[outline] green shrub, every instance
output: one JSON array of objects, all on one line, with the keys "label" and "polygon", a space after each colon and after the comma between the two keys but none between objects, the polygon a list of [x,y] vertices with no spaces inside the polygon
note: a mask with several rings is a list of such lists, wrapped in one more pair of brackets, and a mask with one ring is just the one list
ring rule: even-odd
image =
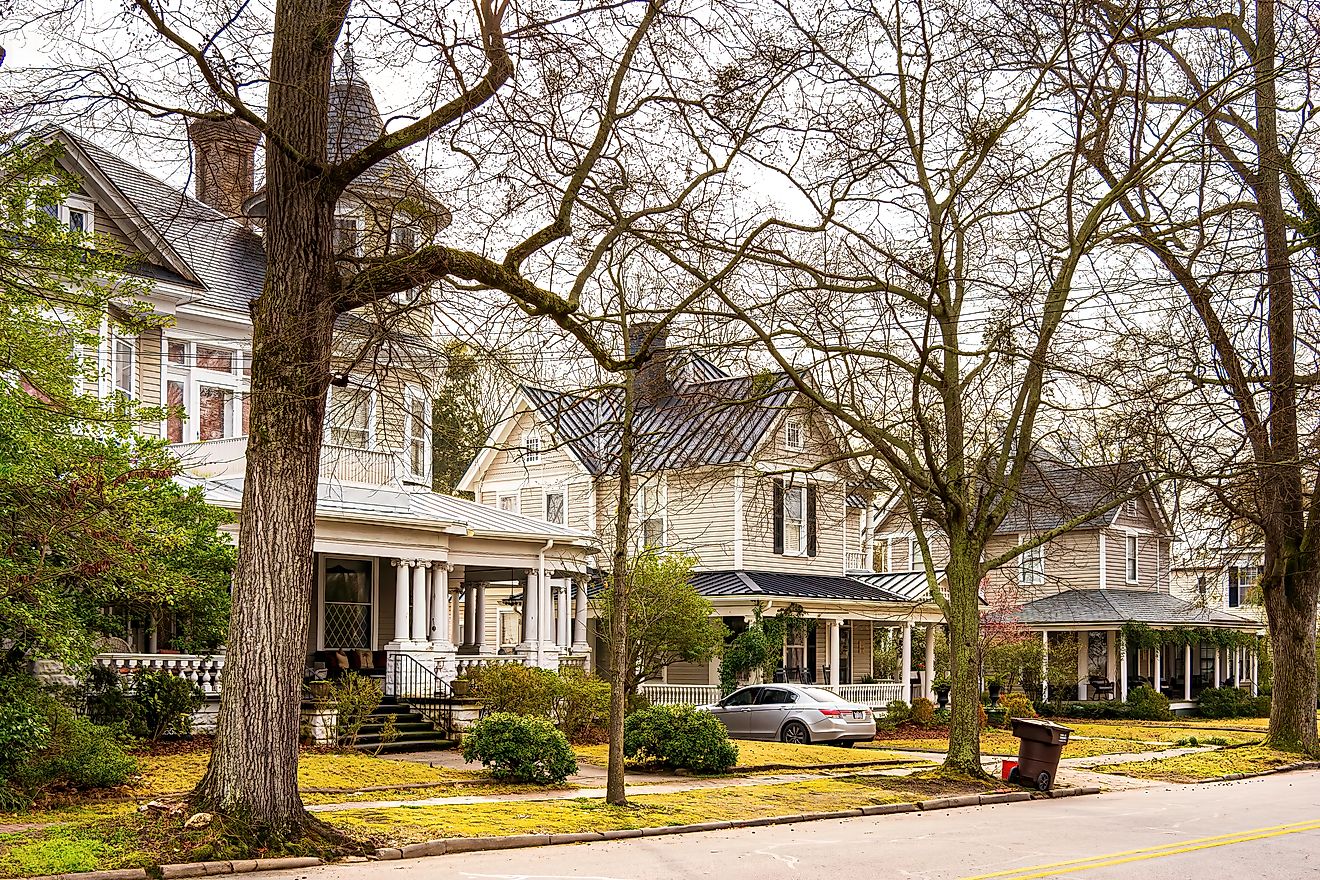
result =
[{"label": "green shrub", "polygon": [[932,726],[935,722],[935,704],[923,696],[912,700],[910,717],[913,722],[923,727]]},{"label": "green shrub", "polygon": [[1252,699],[1252,717],[1265,718],[1270,717],[1271,711],[1271,697],[1268,695],[1260,695]]},{"label": "green shrub", "polygon": [[1130,690],[1126,704],[1128,717],[1137,720],[1169,720],[1173,718],[1169,699],[1149,686],[1141,685]]},{"label": "green shrub", "polygon": [[1253,716],[1256,710],[1255,701],[1247,691],[1232,686],[1222,688],[1208,688],[1199,694],[1198,713],[1203,718],[1233,718]]},{"label": "green shrub", "polygon": [[625,757],[644,763],[671,769],[686,769],[696,773],[710,774],[726,772],[737,763],[738,748],[729,740],[727,727],[714,716],[687,706],[653,706],[633,713],[625,719],[623,745]]},{"label": "green shrub", "polygon": [[463,737],[461,751],[465,762],[481,762],[495,779],[550,785],[564,783],[568,776],[578,771],[577,762],[566,737],[548,719],[523,716],[502,712],[492,714],[480,720]]},{"label": "green shrub", "polygon": [[488,711],[548,718],[551,714],[558,677],[554,672],[517,663],[497,663],[474,668],[467,673],[472,695],[481,701]]},{"label": "green shrub", "polygon": [[886,705],[886,718],[891,722],[895,724],[900,724],[910,718],[912,714],[912,709],[907,702],[900,699],[891,701]]},{"label": "green shrub", "polygon": [[333,682],[330,692],[330,699],[337,709],[336,731],[339,743],[350,746],[355,745],[362,727],[366,721],[380,705],[384,697],[383,685],[376,680],[351,671]]},{"label": "green shrub", "polygon": [[94,723],[101,724],[129,721],[135,712],[131,695],[124,685],[126,680],[116,669],[99,665],[93,665],[81,685],[78,697],[83,701],[88,716]]},{"label": "green shrub", "polygon": [[195,684],[163,670],[140,669],[134,674],[131,696],[132,709],[131,728],[134,735],[156,740],[167,734],[185,735],[191,732],[192,715],[202,704],[203,694]]},{"label": "green shrub", "polygon": [[1012,718],[1036,718],[1037,714],[1030,699],[1024,694],[1018,693],[1013,693],[1008,695],[1001,700],[1001,706],[1004,710],[1005,724]]},{"label": "green shrub", "polygon": [[108,788],[123,784],[137,771],[136,761],[124,751],[123,742],[127,737],[122,726],[102,726],[77,716],[67,706],[52,704],[49,722],[51,734],[47,747],[30,759],[24,773],[31,788],[61,787],[80,790]]},{"label": "green shrub", "polygon": [[608,726],[610,687],[606,681],[588,675],[581,670],[571,669],[552,676],[554,680],[550,711],[551,718],[561,732],[572,742],[577,742]]},{"label": "green shrub", "polygon": [[[51,699],[40,690],[35,679],[28,676],[7,676],[0,679],[0,790],[7,789],[30,755],[44,748],[49,740],[51,733],[49,722]],[[0,808],[5,807],[4,798],[0,795]]]}]

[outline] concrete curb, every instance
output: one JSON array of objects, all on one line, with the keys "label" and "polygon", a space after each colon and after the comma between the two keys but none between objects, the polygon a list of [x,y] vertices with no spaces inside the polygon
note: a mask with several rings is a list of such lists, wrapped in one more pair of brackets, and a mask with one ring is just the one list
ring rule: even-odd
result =
[{"label": "concrete curb", "polygon": [[261,859],[170,864],[160,866],[158,875],[143,868],[137,868],[53,875],[32,878],[28,880],[145,880],[154,875],[168,879],[223,875],[303,868],[323,865],[323,860],[315,857],[286,857]]},{"label": "concrete curb", "polygon": [[946,797],[917,802],[905,802],[873,805],[845,810],[755,818],[743,820],[717,821],[636,829],[544,835],[515,835],[500,837],[449,838],[378,850],[375,855],[380,861],[492,850],[575,844],[608,840],[654,837],[837,819],[1015,803],[1037,799],[1058,798],[1100,794],[1099,786],[1059,788],[1046,793],[1026,791],[1007,791]]},{"label": "concrete curb", "polygon": [[1195,784],[1205,784],[1234,781],[1261,777],[1302,770],[1320,769],[1320,761],[1303,761],[1253,773],[1239,773],[1203,780],[1198,780]]}]

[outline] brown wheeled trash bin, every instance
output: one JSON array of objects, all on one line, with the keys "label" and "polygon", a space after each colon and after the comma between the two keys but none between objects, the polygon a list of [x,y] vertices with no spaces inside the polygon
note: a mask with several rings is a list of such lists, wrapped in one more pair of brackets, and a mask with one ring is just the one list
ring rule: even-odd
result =
[{"label": "brown wheeled trash bin", "polygon": [[1072,729],[1051,722],[1037,719],[1013,718],[1012,723],[1012,734],[1020,740],[1018,764],[1010,773],[1008,781],[1019,785],[1032,786],[1043,792],[1050,790],[1056,776],[1063,747],[1068,743]]}]

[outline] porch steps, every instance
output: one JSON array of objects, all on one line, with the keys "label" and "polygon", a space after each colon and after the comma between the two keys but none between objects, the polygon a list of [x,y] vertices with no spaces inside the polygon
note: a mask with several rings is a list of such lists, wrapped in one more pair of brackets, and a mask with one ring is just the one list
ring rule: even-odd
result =
[{"label": "porch steps", "polygon": [[[361,728],[356,746],[357,750],[373,754],[400,753],[441,750],[454,747],[455,741],[449,739],[422,715],[406,704],[387,698],[371,715]],[[392,718],[397,736],[392,742],[382,744],[381,733],[388,718]]]}]

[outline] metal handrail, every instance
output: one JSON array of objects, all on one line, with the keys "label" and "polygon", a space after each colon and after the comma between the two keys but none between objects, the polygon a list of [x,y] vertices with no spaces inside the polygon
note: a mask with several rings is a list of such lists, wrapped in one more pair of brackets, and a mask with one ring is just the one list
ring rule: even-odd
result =
[{"label": "metal handrail", "polygon": [[452,737],[454,732],[453,705],[455,696],[451,686],[434,671],[410,655],[401,653],[390,653],[387,657],[387,682],[393,690],[389,695],[411,707],[428,720],[447,737]]}]

